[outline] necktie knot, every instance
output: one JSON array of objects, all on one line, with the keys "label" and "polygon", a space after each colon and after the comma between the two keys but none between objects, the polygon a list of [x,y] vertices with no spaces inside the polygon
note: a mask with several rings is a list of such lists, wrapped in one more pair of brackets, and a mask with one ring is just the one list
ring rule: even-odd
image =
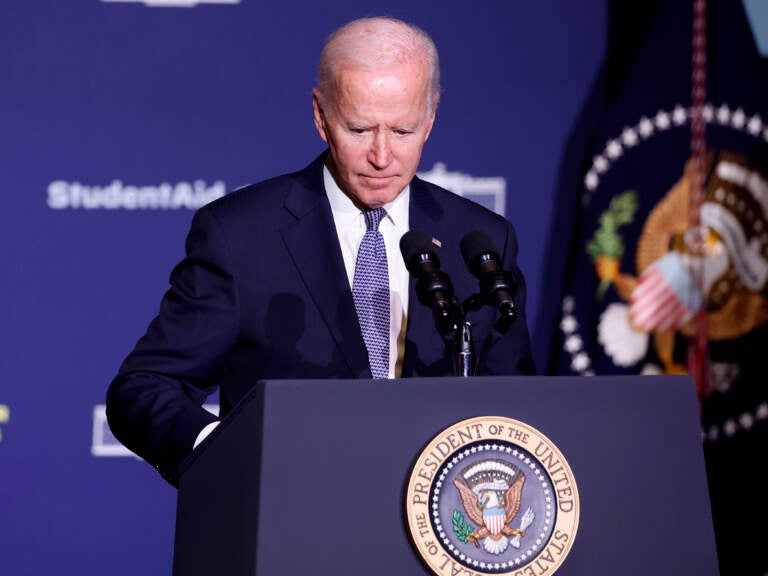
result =
[{"label": "necktie knot", "polygon": [[386,216],[386,211],[383,207],[370,210],[365,210],[364,213],[366,224],[367,231],[377,231],[380,223],[382,219]]}]

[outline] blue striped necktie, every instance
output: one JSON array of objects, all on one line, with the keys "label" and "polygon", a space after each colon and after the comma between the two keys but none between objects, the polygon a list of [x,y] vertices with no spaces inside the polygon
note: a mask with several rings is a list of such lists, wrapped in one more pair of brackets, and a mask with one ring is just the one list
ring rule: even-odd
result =
[{"label": "blue striped necktie", "polygon": [[379,224],[386,215],[386,211],[382,207],[372,210],[366,210],[364,214],[367,230],[362,239],[357,256],[352,289],[354,302],[367,351],[372,374],[374,378],[387,378],[389,374],[390,301],[386,248],[382,234],[378,230]]}]

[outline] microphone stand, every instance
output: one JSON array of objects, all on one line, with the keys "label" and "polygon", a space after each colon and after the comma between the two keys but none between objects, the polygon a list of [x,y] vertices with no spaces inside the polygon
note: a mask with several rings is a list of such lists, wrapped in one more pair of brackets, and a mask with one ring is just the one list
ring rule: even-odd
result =
[{"label": "microphone stand", "polygon": [[[479,310],[485,305],[491,305],[487,297],[480,293],[475,293],[460,304],[455,297],[449,306],[440,310],[435,310],[435,319],[446,346],[453,359],[453,371],[456,376],[469,377],[475,375],[477,362],[471,330],[471,324],[466,318],[466,312]],[[501,314],[494,325],[493,334],[496,338],[500,338],[508,329],[515,318],[514,306],[500,309]]]},{"label": "microphone stand", "polygon": [[474,376],[475,372],[476,363],[473,343],[471,333],[471,324],[465,320],[457,328],[457,335],[458,347],[456,363],[458,368],[457,375],[464,377]]},{"label": "microphone stand", "polygon": [[[471,324],[466,318],[467,312],[480,310],[484,305],[493,305],[483,293],[476,293],[466,299],[463,303],[459,303],[455,298],[449,307],[435,314],[436,320],[445,344],[453,359],[453,371],[455,375],[463,377],[475,376],[477,362],[471,330]],[[493,335],[497,338],[501,337],[508,329],[515,317],[514,306],[509,306],[499,310],[501,315],[494,324]]]},{"label": "microphone stand", "polygon": [[452,359],[452,370],[454,375],[466,377],[474,375],[475,367],[475,359],[471,333],[471,324],[466,320],[463,306],[454,296],[447,306],[433,309],[434,318],[447,350]]},{"label": "microphone stand", "polygon": [[466,320],[466,312],[479,310],[484,303],[480,294],[474,294],[468,298],[461,304],[457,307],[461,310],[461,317],[455,328],[455,362],[454,371],[456,375],[464,377],[474,376],[476,369],[476,358],[471,330],[471,323]]},{"label": "microphone stand", "polygon": [[[476,358],[471,331],[471,323],[466,320],[466,312],[479,310],[483,306],[489,303],[487,298],[481,293],[477,293],[470,296],[459,307],[461,321],[457,323],[454,329],[453,342],[456,355],[454,371],[457,375],[466,377],[475,375],[476,365]],[[500,335],[506,332],[514,318],[514,311],[512,307],[512,314],[507,314],[502,311],[502,315],[494,325],[494,334]]]}]

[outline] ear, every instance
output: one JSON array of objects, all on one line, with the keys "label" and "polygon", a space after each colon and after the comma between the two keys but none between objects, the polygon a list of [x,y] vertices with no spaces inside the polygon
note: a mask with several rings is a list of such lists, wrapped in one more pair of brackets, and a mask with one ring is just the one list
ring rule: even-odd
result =
[{"label": "ear", "polygon": [[437,108],[438,106],[440,95],[438,91],[433,98],[433,105],[431,117],[429,118],[424,140],[426,141],[429,137],[435,121]]},{"label": "ear", "polygon": [[313,108],[313,116],[315,125],[319,135],[324,142],[328,143],[328,137],[326,129],[326,118],[325,113],[321,105],[321,98],[318,90],[314,88],[312,92]]},{"label": "ear", "polygon": [[428,121],[428,123],[424,139],[425,143],[429,137],[431,133],[432,128],[434,124],[435,118],[435,114],[433,113],[431,117]]}]

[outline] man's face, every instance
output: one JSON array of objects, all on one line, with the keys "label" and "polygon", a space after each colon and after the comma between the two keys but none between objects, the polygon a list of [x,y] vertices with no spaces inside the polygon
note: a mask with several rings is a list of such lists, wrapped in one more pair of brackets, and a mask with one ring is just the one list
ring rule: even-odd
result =
[{"label": "man's face", "polygon": [[316,91],[313,95],[314,121],[320,136],[329,145],[328,167],[341,189],[360,207],[376,208],[394,200],[412,179],[417,170],[423,146],[429,135],[435,116],[428,108],[428,80],[423,66],[413,63],[395,65],[378,70],[342,67],[337,72],[332,90],[322,103]]}]

